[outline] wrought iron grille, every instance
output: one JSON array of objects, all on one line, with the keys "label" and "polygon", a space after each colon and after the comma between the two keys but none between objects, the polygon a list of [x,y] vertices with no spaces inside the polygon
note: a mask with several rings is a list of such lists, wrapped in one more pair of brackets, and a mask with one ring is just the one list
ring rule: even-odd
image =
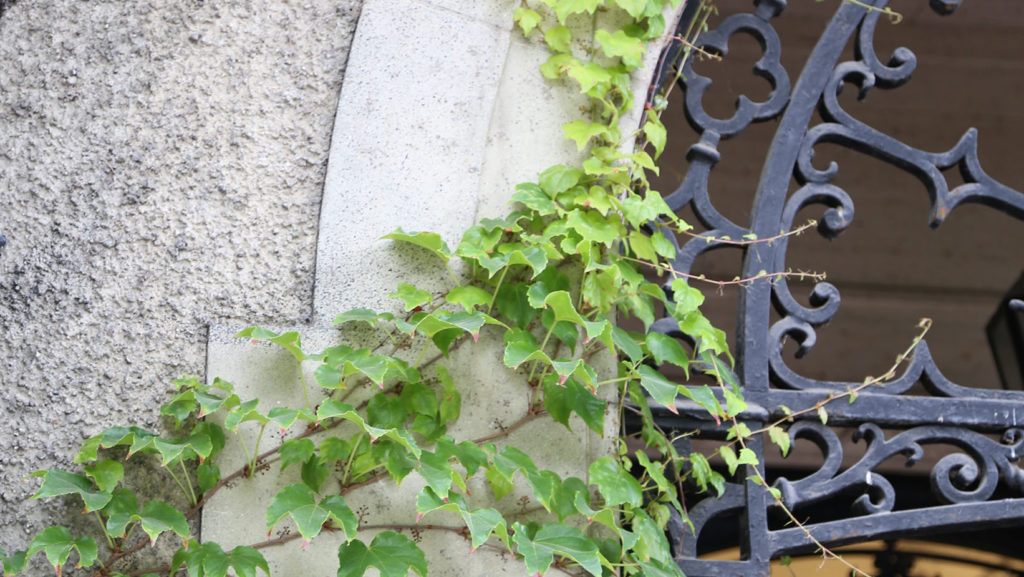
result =
[{"label": "wrought iron grille", "polygon": [[[770,81],[772,93],[760,103],[741,96],[731,118],[717,118],[705,111],[704,97],[712,81],[696,72],[690,61],[683,63],[679,82],[685,94],[685,113],[700,139],[689,148],[687,169],[681,186],[665,198],[674,211],[688,206],[707,229],[703,236],[679,243],[673,269],[688,273],[698,256],[725,246],[713,238],[769,237],[791,229],[798,210],[821,205],[820,234],[838,237],[855,217],[853,197],[833,182],[840,168],[835,162],[822,170],[811,164],[816,145],[826,143],[847,147],[908,172],[919,180],[931,199],[930,225],[938,227],[957,206],[976,202],[1024,221],[1024,195],[990,178],[979,165],[976,130],[968,129],[954,147],[944,152],[923,151],[860,121],[841,106],[838,95],[843,86],[858,88],[863,98],[871,88],[894,89],[907,82],[917,63],[913,52],[899,47],[886,62],[877,55],[872,41],[882,13],[842,1],[794,83],[780,62],[781,44],[772,22],[785,9],[785,0],[758,0],[752,13],[731,15],[698,39],[699,48],[725,54],[730,37],[740,33],[754,37],[763,50],[754,72]],[[774,483],[787,507],[796,510],[852,494],[853,505],[844,516],[807,524],[805,528],[826,546],[992,527],[1024,526],[1024,472],[1019,465],[1024,446],[1024,392],[970,388],[953,383],[938,370],[926,342],[920,342],[902,375],[860,394],[854,402],[829,405],[827,426],[813,413],[798,417],[788,430],[791,439],[808,439],[819,447],[825,460],[819,469],[796,481],[779,476]],[[789,367],[782,353],[785,339],[795,340],[802,352],[815,345],[816,329],[833,319],[841,304],[839,288],[826,282],[816,282],[807,305],[797,301],[784,278],[756,280],[739,293],[735,350],[737,375],[749,408],[739,418],[753,430],[861,384],[805,378]],[[802,528],[769,523],[774,500],[741,468],[719,498],[705,498],[688,510],[693,528],[675,524],[671,535],[679,566],[690,577],[767,575],[770,559],[809,552],[815,549]],[[718,210],[709,192],[709,176],[720,159],[719,141],[738,135],[752,124],[772,120],[778,124],[766,154],[748,223],[735,222]],[[885,459],[902,454],[910,465],[918,464],[925,445],[953,446],[930,470],[930,490],[938,504],[910,510],[893,509],[899,485],[875,470]],[[698,558],[697,542],[707,528],[723,515],[737,517],[740,560],[716,561]],[[786,270],[787,240],[743,246],[742,279]],[[714,435],[723,429],[690,401],[677,402],[678,414],[655,409],[662,426]],[[844,448],[834,426],[856,427],[855,439],[866,444],[864,455],[851,466],[841,467]],[[656,321],[651,330],[680,337],[676,322],[670,316]],[[932,10],[952,14],[958,0],[930,0]],[[942,170],[957,167],[964,183],[951,188]],[[748,444],[764,464],[762,443]],[[854,59],[839,61],[851,40]],[[870,0],[866,3],[883,8],[886,0]],[[907,394],[915,385],[926,394]],[[800,188],[789,193],[794,178]]]}]

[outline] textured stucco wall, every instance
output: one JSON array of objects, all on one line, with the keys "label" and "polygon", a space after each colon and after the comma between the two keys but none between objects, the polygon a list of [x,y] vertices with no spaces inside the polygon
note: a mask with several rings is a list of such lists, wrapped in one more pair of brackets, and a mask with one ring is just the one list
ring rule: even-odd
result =
[{"label": "textured stucco wall", "polygon": [[21,549],[40,528],[64,519],[59,504],[23,503],[39,483],[22,480],[39,467],[68,466],[83,438],[117,423],[158,427],[158,405],[169,398],[170,380],[184,373],[203,375],[208,325],[219,322],[301,322],[311,314],[317,222],[334,114],[361,0],[23,0],[8,4],[0,17],[0,228],[7,242],[0,250],[0,548]]}]

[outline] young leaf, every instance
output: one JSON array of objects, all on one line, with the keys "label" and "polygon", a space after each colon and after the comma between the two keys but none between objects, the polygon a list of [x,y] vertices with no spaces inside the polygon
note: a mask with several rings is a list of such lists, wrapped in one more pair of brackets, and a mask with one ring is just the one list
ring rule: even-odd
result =
[{"label": "young leaf", "polygon": [[610,456],[605,456],[593,462],[589,469],[590,481],[598,487],[607,505],[612,506],[625,503],[639,508],[643,503],[642,488],[634,477],[620,466],[617,460]]},{"label": "young leaf", "polygon": [[553,214],[557,212],[557,207],[548,194],[543,191],[538,185],[531,183],[522,183],[516,186],[515,192],[511,198],[511,202],[518,202],[536,213],[540,216],[545,216]]},{"label": "young leaf", "polygon": [[2,560],[2,566],[5,576],[9,576],[14,575],[23,571],[25,567],[27,559],[27,551],[19,551],[8,555],[0,548],[0,560]]},{"label": "young leaf", "polygon": [[280,346],[290,352],[297,361],[307,360],[309,357],[302,351],[299,332],[291,331],[279,334],[259,326],[255,326],[244,329],[235,335],[235,338],[249,338],[255,341],[264,341],[271,342]]},{"label": "young leaf", "polygon": [[453,255],[444,240],[437,233],[423,232],[413,232],[405,233],[400,227],[393,232],[381,238],[388,239],[409,243],[426,249],[446,262]]},{"label": "young leaf", "polygon": [[771,441],[778,446],[783,457],[786,457],[790,448],[791,441],[788,433],[780,427],[776,425],[769,427],[768,433]]},{"label": "young leaf", "polygon": [[629,36],[622,29],[611,33],[604,29],[598,29],[593,38],[601,45],[602,52],[610,58],[619,57],[630,70],[642,66],[642,61],[645,50],[645,43],[639,38]]},{"label": "young leaf", "polygon": [[448,303],[461,305],[468,314],[474,311],[474,307],[488,305],[492,297],[491,293],[481,288],[467,285],[454,288],[445,296]]},{"label": "young leaf", "polygon": [[656,363],[661,364],[668,362],[676,365],[685,369],[689,364],[689,360],[687,355],[681,344],[676,339],[660,333],[652,332],[647,335],[646,342],[648,348]]},{"label": "young leaf", "polygon": [[556,165],[549,168],[542,173],[539,178],[539,184],[541,188],[549,197],[553,198],[562,193],[568,190],[577,184],[582,176],[582,174],[578,168],[562,165]]},{"label": "young leaf", "polygon": [[675,400],[680,388],[676,383],[670,381],[654,369],[646,365],[642,365],[637,370],[640,375],[640,381],[641,385],[654,400],[674,413],[678,412],[675,406]]},{"label": "young leaf", "polygon": [[368,547],[360,540],[352,540],[341,545],[338,550],[339,569],[336,577],[362,577],[369,567],[376,567],[380,572],[380,577],[406,577],[411,569],[416,571],[422,577],[426,577],[428,569],[427,562],[424,554],[411,539],[394,531],[386,530],[378,534]]},{"label": "young leaf", "polygon": [[545,42],[553,52],[571,53],[571,46],[572,36],[570,30],[564,26],[555,26],[547,29],[544,33]]},{"label": "young leaf", "polygon": [[648,0],[613,0],[617,5],[628,13],[634,20],[638,20],[643,16],[648,4]]},{"label": "young leaf", "polygon": [[584,12],[593,15],[599,5],[603,5],[604,0],[561,0],[553,5],[553,9],[560,24],[565,24],[566,20],[570,15]]},{"label": "young leaf", "polygon": [[579,529],[566,525],[554,523],[546,524],[534,533],[517,521],[513,526],[514,532],[513,538],[519,554],[523,555],[527,570],[531,574],[544,574],[554,560],[554,554],[562,555],[575,561],[594,576],[599,577],[602,573],[599,551],[595,541],[584,535]]},{"label": "young leaf", "polygon": [[492,466],[487,469],[485,475],[492,492],[496,501],[502,498],[514,489],[514,485],[510,474],[507,475],[499,470],[499,468]]},{"label": "young leaf", "polygon": [[647,120],[644,125],[643,130],[648,142],[653,146],[655,151],[654,158],[657,159],[663,151],[667,140],[667,132],[657,115],[650,113]]},{"label": "young leaf", "polygon": [[391,298],[400,298],[405,304],[405,310],[408,312],[432,301],[432,295],[427,291],[415,287],[406,283],[400,283],[396,291],[387,295]]},{"label": "young leaf", "polygon": [[516,7],[513,15],[514,21],[519,25],[523,32],[524,37],[528,37],[530,34],[542,20],[541,15],[535,11],[524,6]]},{"label": "young leaf", "polygon": [[580,152],[589,144],[592,139],[599,137],[611,137],[611,132],[606,125],[599,123],[589,122],[582,120],[575,120],[562,126],[563,131],[566,137],[575,142]]},{"label": "young leaf", "polygon": [[376,327],[379,316],[375,311],[365,308],[356,308],[340,314],[333,320],[333,325],[340,325],[349,322],[364,322],[372,327]]}]

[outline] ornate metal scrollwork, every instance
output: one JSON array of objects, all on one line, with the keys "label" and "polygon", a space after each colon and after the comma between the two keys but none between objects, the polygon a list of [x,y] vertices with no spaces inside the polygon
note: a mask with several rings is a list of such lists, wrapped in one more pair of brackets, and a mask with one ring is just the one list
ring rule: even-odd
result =
[{"label": "ornate metal scrollwork", "polygon": [[[822,206],[818,232],[829,238],[843,234],[855,217],[853,197],[834,183],[839,165],[814,166],[815,147],[823,143],[838,144],[886,162],[918,178],[931,200],[930,224],[937,227],[955,208],[966,203],[979,203],[1024,221],[1024,195],[990,178],[979,165],[976,130],[971,129],[947,152],[930,152],[915,148],[858,120],[840,106],[839,92],[854,87],[862,99],[874,88],[894,89],[909,81],[917,59],[908,48],[897,48],[885,62],[875,51],[874,36],[881,12],[857,3],[841,3],[794,85],[780,60],[782,46],[771,21],[786,7],[783,0],[759,0],[753,13],[730,16],[696,42],[702,49],[725,55],[733,36],[746,33],[758,42],[763,52],[752,73],[769,81],[773,91],[761,102],[741,95],[730,118],[715,118],[704,109],[703,100],[711,82],[685,61],[680,75],[687,119],[700,136],[687,153],[688,168],[681,186],[665,198],[674,211],[689,206],[707,231],[679,245],[673,269],[688,273],[700,255],[728,247],[714,238],[770,237],[793,228],[795,215],[809,206]],[[824,460],[814,473],[798,479],[779,477],[774,484],[787,508],[795,510],[836,499],[846,499],[850,516],[806,526],[819,542],[831,546],[875,539],[954,530],[965,527],[1024,526],[1024,472],[1019,465],[1024,443],[1024,392],[971,389],[951,382],[938,369],[925,342],[921,342],[902,375],[829,410],[829,425],[856,427],[855,441],[865,443],[864,453],[851,465],[842,467],[844,446],[834,430],[819,422],[813,412],[798,418],[788,431],[792,439],[808,439],[820,449]],[[860,383],[815,380],[800,375],[786,364],[782,344],[788,339],[797,341],[797,357],[811,350],[818,338],[816,329],[832,320],[841,305],[840,288],[824,281],[814,284],[806,306],[797,300],[784,278],[755,280],[740,293],[736,345],[737,373],[750,409],[739,416],[755,430],[794,411],[798,413]],[[812,550],[803,528],[769,528],[771,500],[742,470],[718,498],[705,498],[689,510],[693,528],[673,535],[680,566],[687,575],[767,575],[770,558]],[[748,224],[734,222],[717,210],[709,193],[709,176],[721,157],[719,142],[739,135],[751,124],[771,120],[779,123],[764,163]],[[878,465],[901,454],[907,466],[920,466],[927,445],[941,445],[947,452],[931,465],[930,477],[935,506],[900,511],[896,487]],[[739,513],[741,561],[712,561],[697,559],[697,538],[714,518]],[[784,237],[774,242],[744,246],[743,278],[785,271],[788,240]],[[677,414],[658,412],[664,425],[712,430],[717,426],[701,417],[700,408],[680,400]],[[943,14],[953,12],[959,1],[931,0],[932,9]],[[956,166],[964,183],[951,188],[942,171]],[[668,316],[654,323],[652,330],[673,334],[674,321]],[[852,37],[854,60],[839,62]],[[928,394],[911,396],[906,393],[920,383]],[[867,4],[881,9],[887,0],[869,0]],[[750,443],[763,463],[760,442]],[[801,186],[790,194],[792,179]],[[812,125],[816,109],[822,121]]]}]

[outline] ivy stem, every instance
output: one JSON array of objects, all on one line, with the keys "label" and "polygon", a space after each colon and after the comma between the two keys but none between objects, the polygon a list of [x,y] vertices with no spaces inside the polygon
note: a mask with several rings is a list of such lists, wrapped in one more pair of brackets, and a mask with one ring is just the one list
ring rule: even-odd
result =
[{"label": "ivy stem", "polygon": [[185,486],[174,472],[172,467],[164,467],[168,473],[179,487],[186,498],[189,498],[189,492]]},{"label": "ivy stem", "polygon": [[93,512],[95,517],[97,521],[100,525],[109,547],[112,550],[116,547],[112,539],[108,533],[101,517],[98,511],[94,510]]},{"label": "ivy stem", "polygon": [[[544,338],[539,348],[540,351],[543,352],[550,338],[553,333],[553,330],[558,321],[554,321],[551,325],[546,333]],[[535,372],[540,362],[539,360],[533,362],[530,372],[528,376],[528,383],[532,383]]]},{"label": "ivy stem", "polygon": [[190,505],[195,505],[197,502],[197,498],[195,493],[192,487],[191,478],[190,480],[188,472],[185,467],[183,460],[179,459],[178,462],[181,468],[182,472],[184,476],[186,488],[188,489],[188,496],[190,500]]},{"label": "ivy stem", "polygon": [[[248,469],[252,469],[251,464],[253,460],[248,449],[243,435],[240,432],[236,433],[238,438],[245,456],[245,461],[247,465],[250,465]],[[245,476],[251,477],[251,472]]]},{"label": "ivy stem", "polygon": [[254,446],[253,453],[253,458],[250,464],[250,469],[248,477],[251,478],[255,474],[256,464],[258,457],[258,451],[267,423],[262,423]]},{"label": "ivy stem", "polygon": [[355,444],[351,447],[350,453],[346,461],[343,472],[342,485],[347,484],[350,479],[351,467],[353,460],[365,434],[366,433],[359,433],[356,438]]},{"label": "ivy stem", "polygon": [[462,286],[462,284],[457,277],[451,267],[447,260],[445,262],[446,269],[456,286]]},{"label": "ivy stem", "polygon": [[[297,365],[298,370],[302,387],[307,410],[311,410],[310,398],[309,397],[307,384],[304,371],[300,360],[296,359]],[[257,444],[257,450],[258,448],[258,442]]]},{"label": "ivy stem", "polygon": [[496,285],[493,293],[487,310],[487,314],[490,315],[495,303],[497,295],[503,283],[509,268],[507,265],[503,270]]}]

